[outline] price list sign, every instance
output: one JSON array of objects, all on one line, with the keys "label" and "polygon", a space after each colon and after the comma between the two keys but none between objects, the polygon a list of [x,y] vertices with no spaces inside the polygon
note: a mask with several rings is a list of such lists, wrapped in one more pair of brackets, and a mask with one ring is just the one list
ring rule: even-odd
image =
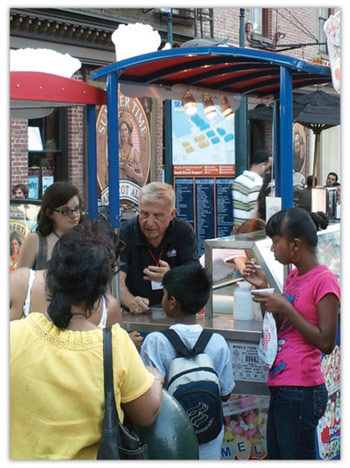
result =
[{"label": "price list sign", "polygon": [[185,220],[191,224],[193,228],[195,228],[194,207],[194,183],[193,178],[177,178],[175,186],[176,201],[176,205],[177,211],[176,216],[181,219]]},{"label": "price list sign", "polygon": [[205,178],[201,179],[196,178],[196,210],[197,214],[196,219],[196,227],[198,250],[201,255],[204,251],[204,240],[215,237],[214,207],[214,180]]},{"label": "price list sign", "polygon": [[204,240],[230,235],[233,227],[232,198],[232,190],[233,178],[209,177],[175,177],[175,186],[177,217],[187,221],[192,225],[196,233],[198,248],[198,255],[201,256],[204,252]]},{"label": "price list sign", "polygon": [[216,222],[217,228],[216,237],[222,237],[230,235],[233,228],[232,190],[233,180],[232,178],[215,178],[216,186]]}]

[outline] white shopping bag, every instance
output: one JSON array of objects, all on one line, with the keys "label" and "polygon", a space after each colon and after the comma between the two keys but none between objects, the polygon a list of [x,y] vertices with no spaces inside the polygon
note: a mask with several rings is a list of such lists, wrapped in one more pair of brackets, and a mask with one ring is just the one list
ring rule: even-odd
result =
[{"label": "white shopping bag", "polygon": [[266,311],[264,317],[262,331],[260,339],[258,351],[258,355],[261,360],[266,363],[269,368],[271,368],[274,362],[276,356],[277,350],[277,332],[275,320],[271,312]]}]

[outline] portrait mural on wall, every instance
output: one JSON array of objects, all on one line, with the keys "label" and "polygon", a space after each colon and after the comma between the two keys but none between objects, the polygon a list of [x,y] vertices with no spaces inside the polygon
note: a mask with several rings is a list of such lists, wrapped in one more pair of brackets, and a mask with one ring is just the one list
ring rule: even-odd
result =
[{"label": "portrait mural on wall", "polygon": [[[140,99],[128,97],[119,92],[118,95],[118,133],[119,155],[119,185],[121,209],[130,207],[134,207],[138,205],[138,199],[140,188],[147,182],[150,169],[151,147],[150,123],[152,107],[152,100],[146,98]],[[103,204],[108,204],[108,153],[107,116],[107,106],[102,106],[99,112],[97,120],[97,174],[100,197]]]},{"label": "portrait mural on wall", "polygon": [[293,185],[303,185],[305,181],[305,172],[306,168],[305,164],[306,160],[306,138],[305,127],[299,123],[294,123],[293,126]]},{"label": "portrait mural on wall", "polygon": [[17,267],[17,263],[19,255],[20,249],[26,236],[35,230],[37,225],[37,216],[40,208],[40,204],[33,204],[29,202],[23,203],[17,203],[12,201],[10,204],[10,214],[9,218],[10,224],[9,238],[10,246],[9,250],[10,256],[10,272],[14,271]]}]

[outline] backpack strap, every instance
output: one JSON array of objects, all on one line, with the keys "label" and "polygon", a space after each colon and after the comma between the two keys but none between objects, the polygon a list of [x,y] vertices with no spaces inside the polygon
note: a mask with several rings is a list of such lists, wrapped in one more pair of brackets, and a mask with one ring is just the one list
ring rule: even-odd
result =
[{"label": "backpack strap", "polygon": [[167,329],[162,332],[168,339],[175,349],[177,355],[188,358],[192,357],[203,352],[206,346],[212,335],[210,332],[203,330],[200,335],[196,343],[192,349],[188,349],[184,344],[179,335],[172,329]]}]

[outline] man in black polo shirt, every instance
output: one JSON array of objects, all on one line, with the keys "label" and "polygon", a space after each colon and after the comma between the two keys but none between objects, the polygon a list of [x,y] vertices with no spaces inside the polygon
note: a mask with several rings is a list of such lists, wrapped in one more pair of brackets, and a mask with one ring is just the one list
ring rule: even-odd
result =
[{"label": "man in black polo shirt", "polygon": [[175,194],[171,185],[159,182],[153,182],[144,186],[141,190],[139,201],[139,215],[121,224],[120,236],[126,245],[122,251],[120,257],[122,263],[119,274],[120,296],[122,305],[129,309],[131,313],[138,314],[149,310],[150,306],[161,303],[163,294],[162,279],[165,273],[172,267],[192,262],[198,262],[197,244],[194,232],[190,224],[176,217]]}]

